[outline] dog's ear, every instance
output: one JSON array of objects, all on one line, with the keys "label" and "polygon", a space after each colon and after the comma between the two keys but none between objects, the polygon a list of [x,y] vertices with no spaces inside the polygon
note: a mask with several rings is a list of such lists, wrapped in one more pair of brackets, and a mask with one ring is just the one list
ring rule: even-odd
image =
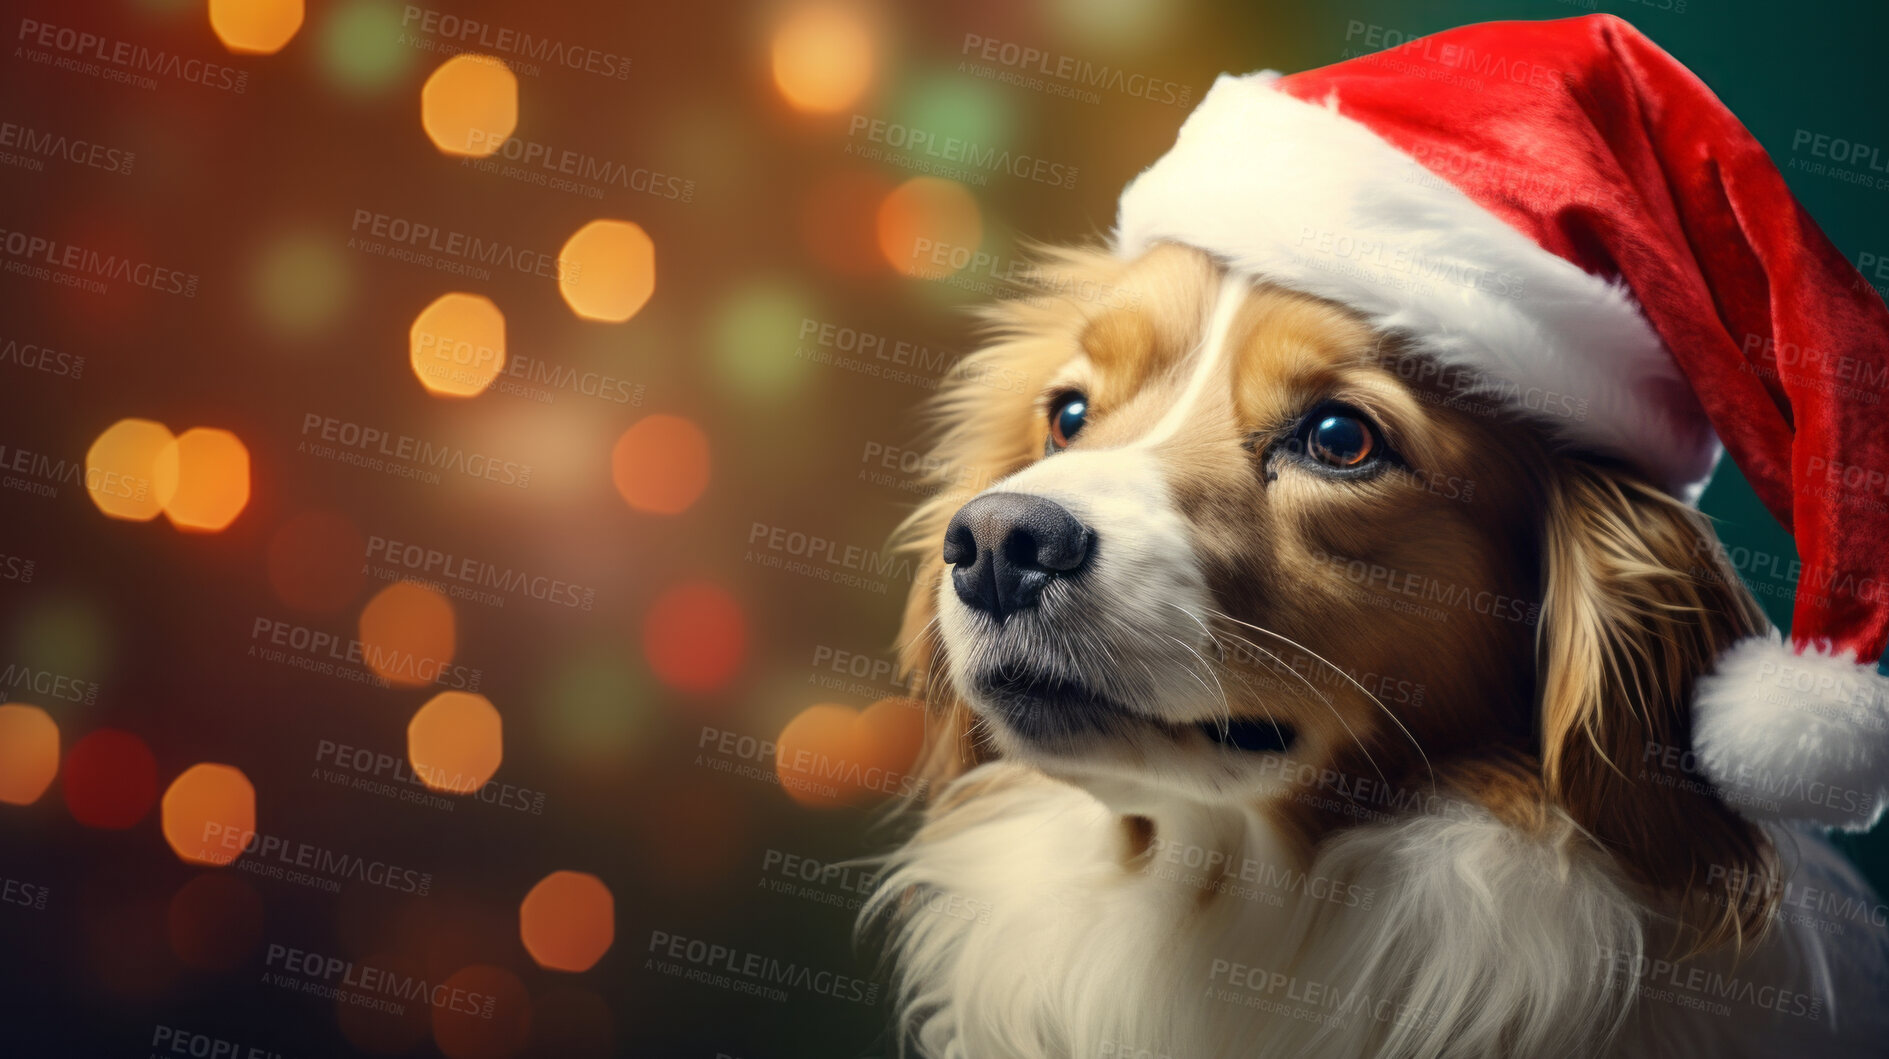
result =
[{"label": "dog's ear", "polygon": [[1538,634],[1540,749],[1545,785],[1550,797],[1625,865],[1641,883],[1679,902],[1679,917],[1692,931],[1676,942],[1697,949],[1752,940],[1768,920],[1775,893],[1775,854],[1764,834],[1725,805],[1692,763],[1690,715],[1695,684],[1728,646],[1764,627],[1763,614],[1727,563],[1708,524],[1694,512],[1627,474],[1583,461],[1563,459],[1552,477],[1543,538],[1543,609]]}]

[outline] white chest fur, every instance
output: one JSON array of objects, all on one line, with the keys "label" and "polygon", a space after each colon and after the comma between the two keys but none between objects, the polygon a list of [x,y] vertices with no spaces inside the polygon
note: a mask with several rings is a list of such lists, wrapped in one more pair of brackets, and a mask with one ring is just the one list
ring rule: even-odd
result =
[{"label": "white chest fur", "polygon": [[[1178,804],[1158,814],[1153,848],[1129,863],[1122,821],[1091,796],[1016,765],[987,765],[958,781],[970,795],[893,856],[868,915],[894,918],[902,1011],[919,1052],[933,1059],[1215,1059],[1232,1056],[1800,1056],[1811,1041],[1819,1058],[1880,1054],[1883,1013],[1833,994],[1880,995],[1885,960],[1882,930],[1844,940],[1787,921],[1745,962],[1663,963],[1659,924],[1570,826],[1548,837],[1525,837],[1476,810],[1422,816],[1350,829],[1303,863],[1256,813]],[[1818,842],[1805,848],[1803,867],[1824,885],[1866,890]]]}]

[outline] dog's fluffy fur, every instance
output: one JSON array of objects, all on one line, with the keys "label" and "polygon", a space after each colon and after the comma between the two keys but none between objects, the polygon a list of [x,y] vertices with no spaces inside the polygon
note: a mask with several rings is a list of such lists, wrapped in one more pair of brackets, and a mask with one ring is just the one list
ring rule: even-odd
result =
[{"label": "dog's fluffy fur", "polygon": [[[892,857],[865,921],[886,928],[896,963],[904,1038],[928,1057],[1506,1056],[1875,1054],[1884,1038],[1885,935],[1875,897],[1818,838],[1748,825],[1698,775],[1686,710],[1697,677],[1764,621],[1697,515],[1618,467],[1555,447],[1524,417],[1455,390],[1418,355],[1334,304],[1231,277],[1205,254],[1166,244],[1128,262],[1098,251],[1051,252],[1037,292],[991,310],[997,334],[941,399],[938,492],[904,527],[922,570],[905,615],[904,658],[934,711],[924,770],[938,794],[915,836]],[[990,489],[1053,499],[1097,533],[1096,552],[1079,577],[1053,579],[1036,610],[997,623],[955,599],[939,550],[950,517],[990,481]],[[991,704],[986,677],[999,670],[1113,702],[1101,730],[1049,740],[1015,732]],[[1372,476],[1332,478],[1294,455],[1294,424],[1332,400],[1361,413],[1400,458]],[[1047,412],[1059,392],[1086,394],[1090,421],[1067,450],[1046,454]],[[1275,725],[1284,751],[1237,750],[1213,735],[1243,721]],[[1021,377],[1036,388],[1020,394],[979,381]]]}]

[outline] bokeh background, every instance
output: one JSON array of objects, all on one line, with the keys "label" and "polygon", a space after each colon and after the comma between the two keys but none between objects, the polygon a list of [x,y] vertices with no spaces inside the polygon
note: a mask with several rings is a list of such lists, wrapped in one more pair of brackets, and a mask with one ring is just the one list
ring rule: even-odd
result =
[{"label": "bokeh background", "polygon": [[[849,936],[870,873],[843,862],[892,843],[918,714],[891,672],[891,638],[912,567],[884,542],[921,490],[924,400],[976,338],[968,308],[1005,291],[1031,240],[1089,240],[1108,230],[1120,187],[1160,152],[1218,72],[1317,66],[1470,20],[1619,13],[1699,72],[1766,145],[1809,210],[1879,290],[1889,288],[1889,133],[1879,75],[1889,19],[1874,5],[1688,0],[1289,3],[1128,0],[932,4],[503,2],[6,0],[0,77],[0,1030],[4,1055],[864,1056],[891,1052],[874,958]],[[1705,497],[1735,563],[1781,625],[1796,581],[1792,545],[1728,464]],[[1889,878],[1882,840],[1848,844],[1878,882]]]}]

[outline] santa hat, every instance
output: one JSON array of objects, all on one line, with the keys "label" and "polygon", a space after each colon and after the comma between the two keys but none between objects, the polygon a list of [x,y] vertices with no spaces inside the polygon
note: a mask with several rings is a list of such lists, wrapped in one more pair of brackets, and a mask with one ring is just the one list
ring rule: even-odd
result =
[{"label": "santa hat", "polygon": [[1595,15],[1559,21],[1471,25],[1303,74],[1222,76],[1183,126],[1173,149],[1131,183],[1120,200],[1117,251],[1131,257],[1159,240],[1194,245],[1268,281],[1349,305],[1381,327],[1403,333],[1441,369],[1534,417],[1572,447],[1625,460],[1674,496],[1695,502],[1724,444],[1768,508],[1794,534],[1803,565],[1788,644],[1774,634],[1737,643],[1697,687],[1693,746],[1709,778],[1747,815],[1867,828],[1889,800],[1889,682],[1876,669],[1889,634],[1889,310],[1798,204],[1764,150],[1701,81],[1618,17]]}]

